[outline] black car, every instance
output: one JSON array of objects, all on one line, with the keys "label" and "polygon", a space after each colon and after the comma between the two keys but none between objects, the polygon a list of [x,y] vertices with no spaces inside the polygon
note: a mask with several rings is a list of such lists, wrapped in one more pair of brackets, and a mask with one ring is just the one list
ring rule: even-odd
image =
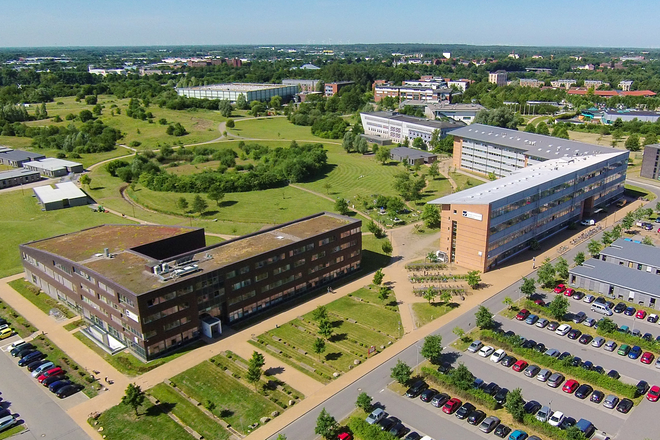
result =
[{"label": "black car", "polygon": [[379,421],[378,424],[380,427],[381,431],[388,431],[395,425],[399,423],[400,423],[400,419],[397,418],[393,416],[389,416],[391,417],[384,418]]},{"label": "black car", "polygon": [[506,337],[511,337],[515,336],[515,332],[514,332],[510,330],[504,333],[505,338]]},{"label": "black car", "polygon": [[18,365],[22,367],[26,366],[30,363],[44,358],[46,356],[44,353],[35,350],[35,351],[30,352],[24,356],[18,361]]},{"label": "black car", "polygon": [[626,310],[627,306],[625,303],[621,302],[620,302],[614,307],[613,311],[616,313],[621,313]]},{"label": "black car", "polygon": [[576,356],[577,357],[573,357],[570,365],[574,367],[578,367],[578,366],[582,365],[582,361],[581,358]]},{"label": "black car", "polygon": [[546,346],[542,343],[538,343],[533,349],[534,350],[541,353],[545,353],[547,350]]},{"label": "black car", "polygon": [[579,291],[575,291],[572,295],[571,298],[572,298],[576,300],[581,300],[583,299],[585,295],[584,293]]},{"label": "black car", "polygon": [[636,308],[629,306],[624,311],[624,315],[629,316],[633,316],[636,312]]},{"label": "black car", "polygon": [[610,370],[607,374],[608,377],[615,379],[619,379],[620,377],[620,375],[617,370]]},{"label": "black car", "polygon": [[392,427],[390,428],[389,433],[392,435],[396,437],[401,437],[411,430],[401,423],[399,422]]},{"label": "black car", "polygon": [[615,306],[614,302],[610,301],[606,301],[606,304],[605,302],[606,307],[610,309],[611,311]]},{"label": "black car", "polygon": [[499,404],[503,406],[506,401],[506,398],[509,392],[510,391],[506,388],[501,388],[494,396],[495,401]]},{"label": "black car", "polygon": [[472,404],[468,402],[466,402],[456,411],[455,416],[459,419],[464,419],[469,416],[472,412],[476,410],[476,407]]},{"label": "black car", "polygon": [[558,322],[554,321],[550,321],[546,327],[547,330],[554,331],[558,328],[559,324]]},{"label": "black car", "polygon": [[642,380],[641,379],[636,386],[636,395],[639,396],[643,395],[647,393],[650,387],[648,383],[646,381]]},{"label": "black car", "polygon": [[500,424],[495,428],[494,433],[494,435],[500,438],[504,438],[508,436],[511,431],[511,428],[505,425],[501,424]]},{"label": "black car", "polygon": [[439,392],[435,389],[430,388],[425,390],[420,394],[420,400],[427,403],[431,401],[436,394]]},{"label": "black car", "polygon": [[583,384],[579,386],[575,392],[575,396],[580,399],[584,399],[590,395],[593,391],[593,387],[587,384]]},{"label": "black car", "polygon": [[69,380],[61,380],[63,381],[58,381],[51,383],[48,387],[49,391],[55,393],[61,388],[68,385],[72,385],[74,383]]},{"label": "black car", "polygon": [[592,362],[590,361],[586,361],[580,366],[584,369],[588,371],[592,370],[594,366]]},{"label": "black car", "polygon": [[617,411],[624,414],[627,414],[633,406],[633,402],[631,399],[627,398],[623,398],[619,403],[616,408]]},{"label": "black car", "polygon": [[532,349],[537,345],[535,341],[533,340],[527,340],[522,344],[522,348]]},{"label": "black car", "polygon": [[450,398],[449,394],[443,393],[439,393],[432,398],[431,403],[433,406],[438,407],[442,407]]},{"label": "black car", "polygon": [[11,411],[10,410],[6,408],[1,408],[0,406],[0,419],[1,419],[10,415],[11,415]]},{"label": "black car", "polygon": [[501,365],[507,367],[511,367],[516,361],[517,363],[517,358],[513,357],[514,356],[507,355],[502,359],[500,363]]},{"label": "black car", "polygon": [[486,416],[485,412],[481,410],[475,410],[468,416],[467,421],[469,424],[473,425],[477,425],[481,423]]},{"label": "black car", "polygon": [[653,323],[657,323],[659,318],[657,314],[650,314],[647,319],[648,322]]},{"label": "black car", "polygon": [[601,403],[605,395],[602,391],[596,390],[592,393],[590,400],[591,402],[596,403]]},{"label": "black car", "polygon": [[540,410],[542,406],[539,402],[532,400],[531,400],[524,405],[524,410],[526,413],[534,415],[535,414]]},{"label": "black car", "polygon": [[33,349],[35,348],[33,344],[29,343],[25,343],[13,348],[10,352],[11,356],[14,357],[21,357],[23,356],[19,356],[22,352]]},{"label": "black car", "polygon": [[653,337],[651,333],[644,333],[644,335],[642,337],[643,340],[649,341],[653,340]]},{"label": "black car", "polygon": [[428,388],[428,384],[424,381],[420,379],[415,382],[406,392],[406,396],[410,398],[413,398],[418,396],[423,391]]},{"label": "black car", "polygon": [[586,345],[590,343],[593,340],[593,336],[592,336],[588,334],[584,334],[579,338],[578,342],[584,345]]},{"label": "black car", "polygon": [[34,371],[35,369],[48,362],[50,362],[48,360],[44,359],[40,359],[31,362],[26,365],[26,369],[30,372]]},{"label": "black car", "polygon": [[484,388],[484,392],[489,395],[494,396],[500,389],[499,385],[494,382],[491,382]]},{"label": "black car", "polygon": [[412,431],[403,439],[406,440],[419,440],[423,437],[420,434],[414,431]]},{"label": "black car", "polygon": [[575,426],[576,422],[575,418],[569,417],[565,417],[559,426],[560,429],[565,430],[573,426]]},{"label": "black car", "polygon": [[597,366],[596,366],[591,370],[601,375],[605,373],[605,371],[603,367],[599,365]]},{"label": "black car", "polygon": [[573,340],[577,339],[581,336],[582,332],[580,330],[576,329],[572,329],[572,330],[568,332],[567,336],[568,338]]},{"label": "black car", "polygon": [[74,394],[83,389],[83,386],[76,384],[72,384],[74,385],[67,385],[63,387],[62,387],[55,393],[58,398],[62,399]]},{"label": "black car", "polygon": [[454,367],[450,364],[445,362],[443,363],[442,363],[437,367],[437,371],[441,373],[446,374],[450,372],[453,368]]},{"label": "black car", "polygon": [[572,356],[570,352],[562,352],[558,358],[560,360],[562,360],[568,357]]},{"label": "black car", "polygon": [[58,374],[60,375],[51,376],[47,377],[42,383],[43,386],[47,387],[51,384],[60,380],[62,380],[66,379],[66,375],[64,374]]}]

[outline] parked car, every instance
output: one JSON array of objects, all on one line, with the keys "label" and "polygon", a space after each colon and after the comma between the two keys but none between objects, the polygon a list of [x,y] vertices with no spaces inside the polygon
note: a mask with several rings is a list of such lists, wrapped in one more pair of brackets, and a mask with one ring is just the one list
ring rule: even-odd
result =
[{"label": "parked car", "polygon": [[638,309],[635,315],[636,320],[637,319],[643,319],[646,317],[647,313],[644,309]]},{"label": "parked car", "polygon": [[545,382],[546,382],[551,375],[552,373],[550,370],[546,369],[542,369],[537,375],[536,377],[538,381]]},{"label": "parked car", "polygon": [[452,398],[442,407],[442,411],[447,414],[452,414],[457,411],[460,406],[462,405],[462,401],[460,399],[456,398]]},{"label": "parked car", "polygon": [[478,425],[485,419],[486,415],[484,411],[480,410],[475,410],[468,416],[467,421],[469,424],[474,425]]},{"label": "parked car", "polygon": [[572,330],[568,332],[567,337],[570,339],[574,340],[579,338],[582,334],[582,333],[580,330],[576,329],[572,329]]},{"label": "parked car", "polygon": [[562,390],[566,393],[572,394],[580,385],[576,380],[571,379],[567,381],[566,382],[562,388]]},{"label": "parked car", "polygon": [[66,385],[58,389],[56,393],[55,393],[58,398],[62,399],[70,396],[78,392],[83,389],[83,386],[77,384],[74,384],[70,385]]},{"label": "parked car", "polygon": [[593,340],[593,336],[592,336],[588,334],[584,334],[579,338],[578,342],[584,345],[586,345],[590,343]]},{"label": "parked car", "polygon": [[566,352],[561,353],[558,358],[560,360],[562,360],[568,357],[570,357],[572,356],[571,353],[566,351]]},{"label": "parked car", "polygon": [[392,427],[398,423],[400,423],[400,419],[397,419],[399,418],[393,416],[389,416],[389,417],[382,419],[377,423],[380,427],[381,431],[385,431],[385,432],[389,431]]},{"label": "parked car", "polygon": [[621,355],[622,356],[626,356],[629,354],[630,350],[630,346],[626,344],[622,344],[619,348],[617,352],[617,354]]},{"label": "parked car", "polygon": [[560,411],[555,411],[548,419],[548,423],[552,426],[558,427],[564,419],[565,418],[564,413]]},{"label": "parked car", "polygon": [[547,350],[545,345],[542,343],[537,343],[533,348],[533,350],[538,352],[541,353],[545,353],[546,349]]},{"label": "parked car", "polygon": [[464,419],[468,417],[476,408],[472,403],[466,402],[456,411],[455,416],[459,419]]},{"label": "parked car", "polygon": [[39,351],[35,350],[28,353],[24,356],[18,361],[18,365],[22,367],[27,365],[32,362],[42,359],[47,356],[45,354]]},{"label": "parked car", "polygon": [[647,341],[651,341],[653,340],[653,336],[652,334],[647,332],[648,333],[644,333],[644,336],[643,334],[642,339]]},{"label": "parked car", "polygon": [[483,421],[479,427],[480,430],[485,433],[489,433],[493,431],[499,424],[500,423],[500,419],[498,417],[494,416],[489,416]]},{"label": "parked car", "polygon": [[510,434],[509,439],[510,440],[525,440],[528,438],[528,434],[524,431],[520,430],[515,430]]},{"label": "parked car", "polygon": [[421,392],[428,388],[428,384],[424,381],[420,379],[419,378],[406,392],[406,396],[410,398],[412,398],[416,397],[421,394]]},{"label": "parked car", "polygon": [[490,359],[493,362],[497,363],[501,361],[506,355],[506,353],[503,349],[499,349],[497,350],[491,354]]},{"label": "parked car", "polygon": [[495,349],[493,347],[489,346],[484,346],[478,351],[478,355],[482,357],[488,357],[493,353]]},{"label": "parked car", "polygon": [[593,367],[592,371],[597,372],[595,373],[601,374],[601,375],[605,373],[605,371],[603,367],[599,365],[594,367]]},{"label": "parked car", "polygon": [[582,226],[591,226],[595,225],[595,220],[591,219],[585,219],[580,222]]},{"label": "parked car", "polygon": [[57,381],[51,384],[48,388],[51,392],[55,393],[62,387],[73,384],[73,382],[69,380],[64,380],[60,381]]},{"label": "parked car", "polygon": [[593,302],[595,298],[593,295],[587,295],[583,298],[583,302],[588,303],[590,303],[589,304]]},{"label": "parked car", "polygon": [[621,313],[625,311],[627,307],[627,305],[623,302],[619,302],[612,310],[616,313]]},{"label": "parked car", "polygon": [[501,388],[494,396],[495,401],[499,404],[503,406],[506,401],[507,396],[510,391],[506,388]]},{"label": "parked car", "polygon": [[30,372],[32,372],[37,368],[46,363],[49,362],[47,359],[40,359],[33,361],[26,365],[26,369]]},{"label": "parked car", "polygon": [[564,296],[571,297],[575,292],[575,290],[571,288],[567,288],[563,293]]},{"label": "parked car", "polygon": [[556,330],[555,332],[557,335],[564,336],[572,330],[571,326],[567,324],[561,324]]},{"label": "parked car", "polygon": [[559,426],[560,429],[565,430],[569,429],[571,427],[576,425],[576,421],[574,418],[570,417],[565,417]]},{"label": "parked car", "polygon": [[366,417],[365,421],[369,424],[374,424],[378,422],[382,419],[387,416],[387,413],[381,408],[376,408]]},{"label": "parked car", "polygon": [[633,346],[628,354],[628,357],[631,359],[635,359],[639,358],[642,352],[641,347],[637,346]]},{"label": "parked car", "polygon": [[651,323],[657,323],[659,318],[657,314],[649,314],[648,318],[647,316],[647,321]]},{"label": "parked car", "polygon": [[596,390],[592,393],[590,400],[591,402],[596,403],[601,403],[604,397],[604,393],[602,391]]},{"label": "parked car", "polygon": [[558,387],[564,382],[565,378],[563,374],[556,372],[555,372],[548,378],[547,385],[553,388],[557,388]]},{"label": "parked car", "polygon": [[534,377],[539,373],[540,369],[540,367],[536,365],[529,365],[524,369],[523,374],[528,377]]},{"label": "parked car", "polygon": [[534,340],[528,339],[527,338],[521,345],[522,348],[533,349],[537,344]]},{"label": "parked car", "polygon": [[583,292],[579,291],[575,291],[571,296],[571,298],[578,301],[583,299],[585,295]]},{"label": "parked car", "polygon": [[575,396],[580,399],[584,399],[590,395],[593,391],[593,387],[587,384],[583,384],[579,386],[575,392]]},{"label": "parked car", "polygon": [[501,389],[498,384],[494,382],[490,382],[487,386],[483,388],[484,392],[489,395],[493,396]]},{"label": "parked car", "polygon": [[527,319],[527,318],[530,314],[530,312],[526,309],[521,309],[516,316],[516,320],[522,321]]},{"label": "parked car", "polygon": [[526,413],[534,415],[535,414],[540,410],[542,406],[539,402],[532,400],[525,404],[523,408]]},{"label": "parked car", "polygon": [[619,379],[620,377],[620,375],[617,370],[610,370],[607,374],[608,377],[615,379]]},{"label": "parked car", "polygon": [[555,321],[550,321],[547,326],[546,329],[550,331],[556,331],[559,326],[559,323]]},{"label": "parked car", "polygon": [[448,374],[454,367],[449,363],[447,362],[443,362],[437,367],[437,371],[444,374]]},{"label": "parked car", "polygon": [[410,429],[408,428],[400,422],[399,422],[390,428],[389,433],[394,436],[398,438],[403,437],[406,433],[410,431]]},{"label": "parked car", "polygon": [[519,360],[513,364],[512,369],[513,370],[517,372],[520,372],[524,370],[528,367],[528,363],[526,361],[522,360]]},{"label": "parked car", "polygon": [[608,341],[604,344],[604,350],[612,352],[617,348],[617,343],[614,341],[610,341],[612,340]]},{"label": "parked car", "polygon": [[630,306],[628,306],[624,311],[624,315],[628,316],[632,316],[636,313],[636,309],[634,307]]},{"label": "parked car", "polygon": [[596,319],[588,317],[587,317],[583,323],[583,325],[587,326],[588,327],[595,327],[595,325],[597,329],[597,323]]},{"label": "parked car", "polygon": [[619,398],[613,394],[609,394],[603,401],[603,406],[606,408],[610,409],[614,409],[619,402]]},{"label": "parked car", "polygon": [[18,421],[18,419],[16,415],[9,415],[0,419],[0,432],[4,431],[15,425]]},{"label": "parked car", "polygon": [[493,433],[494,433],[495,436],[500,438],[504,438],[511,432],[511,428],[507,426],[500,423],[495,429]]},{"label": "parked car", "polygon": [[594,366],[593,362],[586,360],[588,361],[583,362],[581,366],[584,369],[588,371],[592,370],[594,367]]},{"label": "parked car", "polygon": [[553,348],[546,351],[544,354],[548,356],[558,358],[560,355],[560,351],[556,349]]},{"label": "parked car", "polygon": [[426,403],[429,403],[432,399],[438,392],[436,389],[431,388],[425,390],[420,393],[420,400]]},{"label": "parked car", "polygon": [[483,347],[483,343],[481,341],[477,340],[476,340],[472,342],[468,348],[468,351],[473,353],[477,352]]},{"label": "parked car", "polygon": [[550,321],[544,318],[539,318],[535,325],[539,328],[543,328],[547,326],[549,322]]},{"label": "parked car", "polygon": [[51,361],[44,361],[42,364],[37,367],[33,369],[31,374],[33,378],[35,378],[42,374],[42,372],[47,371],[47,369],[51,369],[56,365]]},{"label": "parked car", "polygon": [[547,422],[548,419],[552,416],[553,412],[549,406],[543,406],[535,415],[536,419],[540,421],[541,422]]},{"label": "parked car", "polygon": [[22,353],[35,348],[33,344],[22,342],[24,343],[18,345],[11,349],[10,353],[12,357],[22,357],[21,355]]},{"label": "parked car", "polygon": [[51,376],[50,376],[43,381],[42,382],[42,386],[43,384],[46,388],[47,387],[54,382],[66,379],[66,374],[64,373],[60,373],[62,374]]},{"label": "parked car", "polygon": [[660,397],[660,389],[657,385],[653,385],[649,390],[646,396],[647,400],[651,401],[652,402],[657,402]]},{"label": "parked car", "polygon": [[501,360],[500,364],[505,367],[511,367],[516,361],[517,363],[517,358],[511,355],[507,355]]},{"label": "parked car", "polygon": [[8,327],[0,329],[0,340],[2,340],[11,337],[14,333],[13,329],[12,329]]},{"label": "parked car", "polygon": [[636,395],[639,396],[646,394],[646,392],[650,389],[649,385],[646,381],[642,380],[641,379],[636,386]]},{"label": "parked car", "polygon": [[597,336],[591,341],[591,345],[596,348],[600,348],[605,343],[605,339],[602,337],[601,336]]},{"label": "parked car", "polygon": [[562,293],[566,290],[566,286],[564,284],[560,284],[558,285],[557,285],[553,291],[555,292],[553,293]]},{"label": "parked car", "polygon": [[443,393],[439,393],[432,398],[431,403],[433,406],[438,407],[442,407],[450,398],[449,394]]},{"label": "parked car", "polygon": [[653,361],[655,357],[651,352],[644,352],[642,356],[641,357],[640,361],[645,364],[651,364]]},{"label": "parked car", "polygon": [[534,314],[531,314],[525,319],[525,323],[529,325],[531,325],[535,324],[538,320],[538,316]]},{"label": "parked car", "polygon": [[54,376],[60,375],[65,373],[63,369],[59,367],[55,367],[42,372],[37,378],[37,379],[39,383],[43,383],[43,381],[49,377]]},{"label": "parked car", "polygon": [[619,403],[616,408],[617,411],[624,414],[627,414],[633,406],[634,405],[632,400],[628,398],[623,398]]}]

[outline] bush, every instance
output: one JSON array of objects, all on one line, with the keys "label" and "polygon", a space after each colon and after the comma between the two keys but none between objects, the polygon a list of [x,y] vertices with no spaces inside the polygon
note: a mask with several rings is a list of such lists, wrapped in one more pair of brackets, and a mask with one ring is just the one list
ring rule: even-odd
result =
[{"label": "bush", "polygon": [[353,434],[355,438],[361,439],[378,440],[394,440],[398,438],[388,432],[382,431],[380,425],[376,424],[370,425],[364,419],[354,416],[348,421],[348,427]]},{"label": "bush", "polygon": [[430,382],[434,382],[439,385],[440,385],[452,394],[454,394],[465,400],[471,400],[478,404],[483,406],[490,410],[494,410],[498,405],[493,396],[488,395],[482,390],[473,388],[466,390],[459,388],[454,382],[451,376],[439,372],[429,367],[422,367],[422,374],[424,378]]}]

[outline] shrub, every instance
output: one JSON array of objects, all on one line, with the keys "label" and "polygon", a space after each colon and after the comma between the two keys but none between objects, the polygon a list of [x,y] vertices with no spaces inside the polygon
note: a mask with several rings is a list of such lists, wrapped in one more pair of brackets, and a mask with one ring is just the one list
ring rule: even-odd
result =
[{"label": "shrub", "polygon": [[355,438],[374,440],[394,440],[397,438],[388,432],[382,431],[380,425],[376,424],[370,425],[364,419],[354,416],[349,420],[348,425]]},{"label": "shrub", "polygon": [[464,390],[458,387],[450,375],[446,375],[435,370],[429,367],[422,367],[422,374],[424,378],[441,386],[451,393],[456,395],[465,400],[470,400],[485,407],[490,410],[494,410],[498,405],[493,396],[486,394],[483,390],[477,389],[472,389]]}]

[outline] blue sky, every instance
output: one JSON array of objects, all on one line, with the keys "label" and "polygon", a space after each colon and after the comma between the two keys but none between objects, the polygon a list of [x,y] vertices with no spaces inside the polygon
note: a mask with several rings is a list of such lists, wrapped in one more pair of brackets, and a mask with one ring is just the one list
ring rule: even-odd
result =
[{"label": "blue sky", "polygon": [[40,46],[103,46],[136,45],[366,43],[392,42],[441,43],[561,46],[632,47],[660,47],[660,28],[648,20],[660,17],[660,1],[609,1],[469,0],[455,1],[294,0],[281,1],[249,0],[57,0],[3,0],[0,30],[0,47]]}]

